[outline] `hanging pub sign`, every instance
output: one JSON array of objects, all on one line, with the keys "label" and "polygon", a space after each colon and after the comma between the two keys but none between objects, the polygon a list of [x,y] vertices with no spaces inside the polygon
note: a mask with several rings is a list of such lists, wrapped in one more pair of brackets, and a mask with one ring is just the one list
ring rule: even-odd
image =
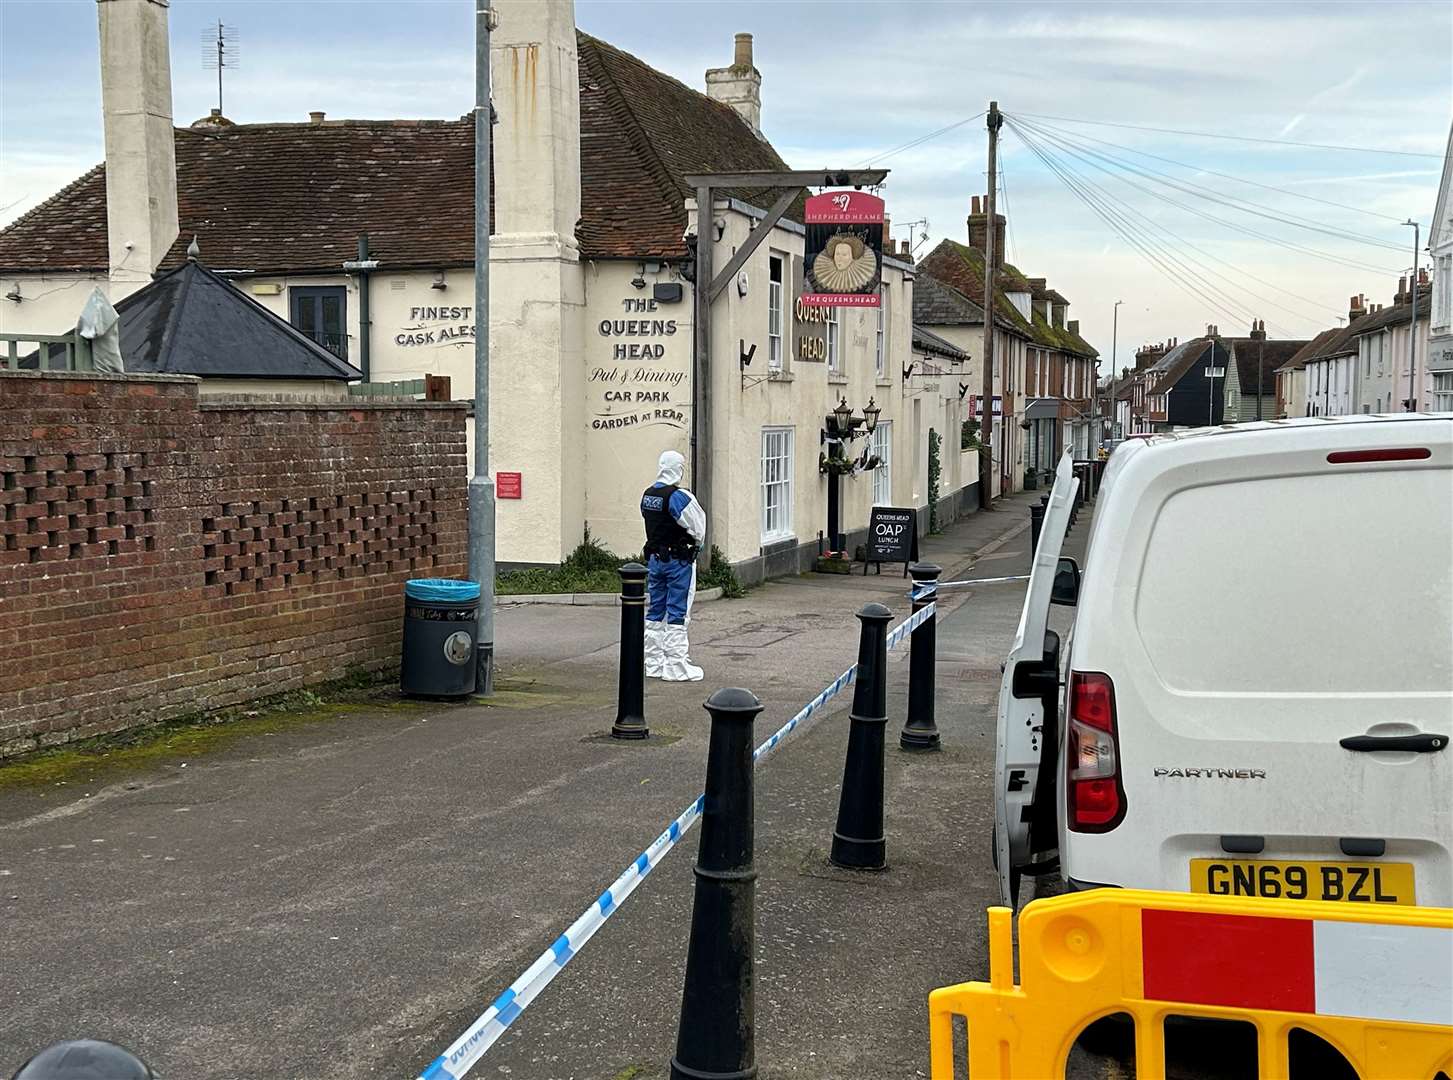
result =
[{"label": "hanging pub sign", "polygon": [[849,190],[823,193],[806,199],[804,223],[806,232],[802,304],[813,306],[878,307],[880,303],[881,264],[884,200],[865,192]]}]

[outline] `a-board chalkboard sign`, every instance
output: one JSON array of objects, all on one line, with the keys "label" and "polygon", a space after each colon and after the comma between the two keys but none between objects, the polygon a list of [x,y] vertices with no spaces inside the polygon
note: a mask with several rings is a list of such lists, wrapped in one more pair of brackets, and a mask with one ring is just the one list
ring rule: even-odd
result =
[{"label": "a-board chalkboard sign", "polygon": [[868,563],[904,563],[906,577],[908,564],[917,559],[917,515],[914,509],[883,506],[873,506],[870,512],[869,533],[866,551],[864,574]]}]

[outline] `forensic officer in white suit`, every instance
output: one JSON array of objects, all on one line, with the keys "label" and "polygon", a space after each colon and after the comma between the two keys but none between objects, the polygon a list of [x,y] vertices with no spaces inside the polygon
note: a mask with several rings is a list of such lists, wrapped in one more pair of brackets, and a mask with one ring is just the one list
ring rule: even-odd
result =
[{"label": "forensic officer in white suit", "polygon": [[687,629],[696,587],[696,559],[706,539],[707,516],[692,492],[681,485],[685,462],[681,453],[668,449],[659,457],[657,481],[642,494],[641,507],[646,537],[644,552],[648,560],[648,603],[645,634],[645,675],[669,681],[695,681],[703,679],[703,670],[689,662]]}]

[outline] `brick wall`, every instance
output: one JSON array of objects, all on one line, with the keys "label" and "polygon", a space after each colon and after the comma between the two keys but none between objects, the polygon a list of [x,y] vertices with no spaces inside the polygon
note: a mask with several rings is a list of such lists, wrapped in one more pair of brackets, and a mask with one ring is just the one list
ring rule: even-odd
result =
[{"label": "brick wall", "polygon": [[338,677],[355,665],[378,670],[397,662],[404,579],[422,576],[464,576],[466,551],[465,409],[446,403],[325,404],[198,400],[196,379],[0,372],[0,756],[180,714],[231,705]]}]

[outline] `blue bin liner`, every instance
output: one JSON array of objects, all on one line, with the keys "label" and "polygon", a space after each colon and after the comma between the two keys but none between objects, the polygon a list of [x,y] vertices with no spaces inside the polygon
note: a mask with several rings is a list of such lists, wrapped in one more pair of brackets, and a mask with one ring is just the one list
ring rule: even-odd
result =
[{"label": "blue bin liner", "polygon": [[450,579],[416,579],[405,582],[405,596],[410,599],[421,601],[460,603],[477,601],[481,594],[480,584],[474,582]]}]

